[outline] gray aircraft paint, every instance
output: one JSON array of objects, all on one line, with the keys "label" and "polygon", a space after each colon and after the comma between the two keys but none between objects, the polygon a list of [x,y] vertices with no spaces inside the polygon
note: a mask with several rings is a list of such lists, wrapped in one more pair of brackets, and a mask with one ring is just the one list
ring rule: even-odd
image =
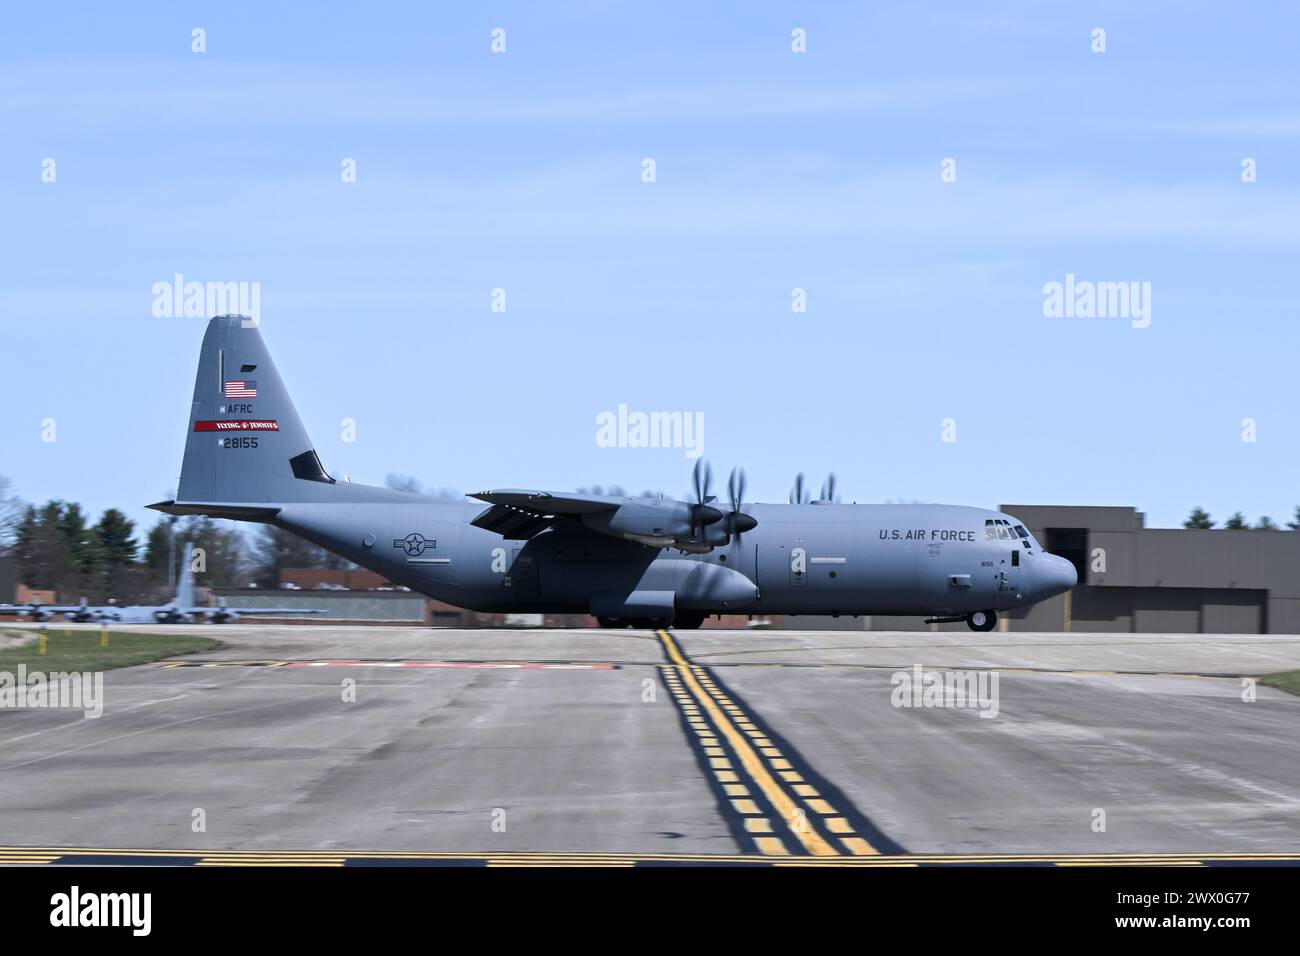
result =
[{"label": "gray aircraft paint", "polygon": [[[701,555],[603,534],[578,512],[626,507],[627,513],[668,514],[680,501],[555,494],[554,499],[572,510],[527,540],[513,540],[471,523],[492,506],[484,501],[454,502],[332,479],[323,469],[257,329],[244,327],[238,316],[211,319],[201,351],[177,499],[150,506],[165,512],[274,523],[413,590],[456,606],[487,612],[589,612],[608,617],[671,618],[674,613],[957,615],[1022,607],[1071,589],[1077,581],[1072,564],[1042,551],[1032,539],[986,538],[987,521],[1021,522],[999,512],[948,505],[743,504],[757,526]],[[255,380],[257,398],[227,399],[225,382]],[[483,493],[514,501],[545,492]]]}]

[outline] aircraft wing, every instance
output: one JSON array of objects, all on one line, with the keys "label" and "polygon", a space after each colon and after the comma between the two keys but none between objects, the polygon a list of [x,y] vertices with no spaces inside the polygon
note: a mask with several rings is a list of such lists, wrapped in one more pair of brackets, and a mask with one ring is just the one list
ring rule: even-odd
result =
[{"label": "aircraft wing", "polygon": [[604,512],[613,512],[621,506],[623,499],[610,496],[550,492],[535,490],[506,489],[480,492],[469,496],[489,503],[492,507],[486,509],[472,520],[473,525],[499,534],[504,538],[512,540],[525,540],[534,536],[560,516],[579,518]]},{"label": "aircraft wing", "polygon": [[[562,520],[591,532],[655,547],[675,547],[705,551],[728,540],[731,532],[720,524],[725,514],[707,502],[693,504],[661,495],[638,498],[633,497],[508,489],[482,492],[470,496],[489,503],[491,507],[476,516],[470,523],[508,539],[521,540],[531,538],[550,525]],[[747,516],[739,516],[749,523],[739,529],[746,530],[755,523]]]},{"label": "aircraft wing", "polygon": [[36,611],[44,613],[63,613],[78,612],[84,609],[82,605],[56,605],[34,604],[2,604],[0,608],[0,613],[9,614],[27,614]]}]

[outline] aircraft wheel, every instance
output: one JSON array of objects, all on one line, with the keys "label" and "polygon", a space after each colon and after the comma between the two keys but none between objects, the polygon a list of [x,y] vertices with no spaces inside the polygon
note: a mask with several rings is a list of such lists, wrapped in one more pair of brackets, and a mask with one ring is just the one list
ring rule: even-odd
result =
[{"label": "aircraft wheel", "polygon": [[997,620],[996,612],[992,610],[980,611],[973,612],[967,616],[967,623],[969,628],[974,631],[981,632],[987,632],[993,629]]},{"label": "aircraft wheel", "polygon": [[705,619],[706,615],[702,613],[680,613],[675,616],[671,626],[675,629],[699,629]]}]

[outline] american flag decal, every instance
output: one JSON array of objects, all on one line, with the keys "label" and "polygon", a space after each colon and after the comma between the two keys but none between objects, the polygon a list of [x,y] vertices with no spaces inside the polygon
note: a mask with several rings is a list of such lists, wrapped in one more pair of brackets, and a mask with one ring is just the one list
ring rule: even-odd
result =
[{"label": "american flag decal", "polygon": [[257,398],[256,382],[251,380],[237,380],[224,382],[224,396],[227,398]]}]

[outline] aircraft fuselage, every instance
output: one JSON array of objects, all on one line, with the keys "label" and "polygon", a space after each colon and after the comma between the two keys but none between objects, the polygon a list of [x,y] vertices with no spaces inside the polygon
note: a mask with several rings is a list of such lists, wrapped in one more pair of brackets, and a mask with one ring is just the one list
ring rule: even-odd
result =
[{"label": "aircraft fuselage", "polygon": [[708,613],[958,615],[980,610],[1012,610],[1067,590],[1074,582],[1074,569],[1027,538],[999,537],[987,522],[1016,519],[984,509],[938,505],[745,505],[758,527],[706,554],[691,554],[595,534],[561,522],[529,540],[513,541],[469,524],[484,506],[423,500],[416,502],[357,503],[346,508],[308,504],[284,505],[276,523],[424,595],[482,612],[593,612],[594,596],[673,592],[676,608]]}]

